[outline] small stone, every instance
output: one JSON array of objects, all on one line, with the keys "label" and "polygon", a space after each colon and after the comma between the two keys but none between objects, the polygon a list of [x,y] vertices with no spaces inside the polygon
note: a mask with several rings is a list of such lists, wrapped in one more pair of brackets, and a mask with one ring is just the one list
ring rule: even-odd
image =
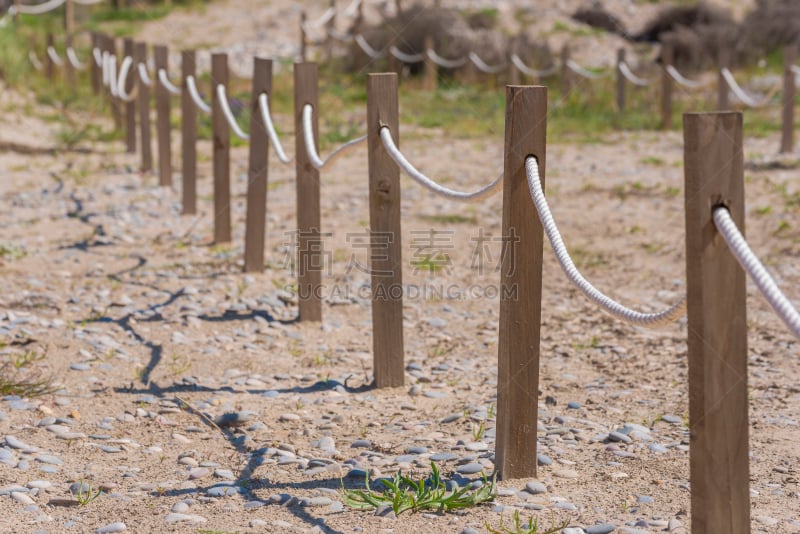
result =
[{"label": "small stone", "polygon": [[622,433],[618,432],[611,432],[608,436],[610,440],[618,442],[631,443],[632,439],[628,436]]},{"label": "small stone", "polygon": [[9,435],[5,437],[5,441],[8,446],[14,449],[25,450],[34,450],[35,448],[20,440],[14,436]]},{"label": "small stone", "polygon": [[484,470],[484,465],[477,463],[468,463],[457,468],[456,471],[461,474],[475,474],[480,472]]},{"label": "small stone", "polygon": [[371,441],[364,439],[358,439],[360,440],[356,440],[351,444],[351,448],[365,448],[369,449],[372,445]]},{"label": "small stone", "polygon": [[279,421],[285,422],[296,421],[300,420],[300,416],[297,414],[291,413],[287,413],[285,414],[281,414],[279,417]]},{"label": "small stone", "polygon": [[525,490],[530,493],[534,495],[547,493],[547,488],[542,482],[538,481],[531,481],[526,483]]},{"label": "small stone", "polygon": [[586,530],[586,534],[608,534],[616,530],[616,525],[608,523],[600,524],[589,527]]},{"label": "small stone", "polygon": [[567,404],[567,408],[570,409],[579,409],[582,407],[581,406],[580,402],[575,401],[571,401]]},{"label": "small stone", "polygon": [[644,504],[649,504],[654,502],[654,500],[651,496],[641,495],[637,497],[637,503]]},{"label": "small stone", "polygon": [[216,424],[221,427],[235,427],[243,425],[252,421],[257,416],[257,412],[247,411],[241,411],[243,412],[225,413],[215,419]]},{"label": "small stone", "polygon": [[165,518],[165,522],[168,524],[172,524],[180,522],[199,523],[204,523],[207,521],[204,517],[197,515],[191,514],[169,513]]},{"label": "small stone", "polygon": [[683,420],[681,417],[674,415],[667,414],[661,416],[661,420],[668,423],[673,424],[679,424],[683,422]]},{"label": "small stone", "polygon": [[122,522],[115,522],[96,529],[96,534],[108,534],[122,532],[127,530],[126,524]]},{"label": "small stone", "polygon": [[190,469],[189,474],[189,480],[194,480],[206,477],[211,474],[211,470],[207,468],[203,467],[198,467]]},{"label": "small stone", "polygon": [[328,506],[333,503],[332,499],[325,497],[312,497],[314,498],[302,499],[300,503],[302,507],[315,507]]},{"label": "small stone", "polygon": [[11,498],[22,504],[29,505],[35,504],[35,502],[28,494],[21,492],[11,492]]},{"label": "small stone", "polygon": [[554,462],[553,461],[550,457],[543,454],[537,454],[537,461],[538,465],[545,466],[550,465]]},{"label": "small stone", "polygon": [[186,512],[188,511],[190,507],[187,503],[183,501],[179,501],[172,506],[171,510],[172,512],[181,514]]},{"label": "small stone", "polygon": [[578,473],[576,471],[569,469],[553,469],[553,475],[560,478],[575,479],[579,477]]},{"label": "small stone", "polygon": [[586,534],[585,532],[582,528],[576,527],[567,527],[567,528],[562,529],[561,534]]},{"label": "small stone", "polygon": [[70,365],[70,369],[76,371],[86,371],[91,369],[91,366],[87,363],[74,363]]}]

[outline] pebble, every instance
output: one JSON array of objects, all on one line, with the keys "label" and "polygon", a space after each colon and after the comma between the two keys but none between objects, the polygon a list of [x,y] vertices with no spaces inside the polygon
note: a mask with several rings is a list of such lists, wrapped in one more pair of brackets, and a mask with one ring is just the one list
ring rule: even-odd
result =
[{"label": "pebble", "polygon": [[674,415],[667,414],[662,416],[661,415],[661,420],[668,423],[673,424],[678,424],[683,422],[683,419],[681,417]]},{"label": "pebble", "polygon": [[534,495],[540,494],[547,493],[547,488],[542,482],[538,481],[531,481],[526,483],[525,490],[530,493]]},{"label": "pebble", "polygon": [[576,471],[569,469],[554,469],[552,473],[555,477],[570,479],[575,479],[579,477],[578,473]]},{"label": "pebble", "polygon": [[199,515],[189,514],[173,513],[169,513],[165,518],[165,522],[168,524],[172,524],[180,522],[201,523],[206,523],[207,519]]},{"label": "pebble", "polygon": [[23,441],[11,435],[5,436],[5,441],[8,446],[14,449],[25,450],[35,450],[36,448],[29,445]]},{"label": "pebble", "polygon": [[586,534],[608,534],[616,530],[616,525],[608,523],[600,524],[589,527],[586,530]]},{"label": "pebble", "polygon": [[586,533],[582,528],[576,527],[567,527],[567,528],[562,529],[561,534],[586,534]]},{"label": "pebble", "polygon": [[459,467],[455,470],[461,474],[474,474],[479,473],[485,469],[483,465],[478,463],[468,463]]},{"label": "pebble", "polygon": [[70,369],[76,371],[86,371],[91,369],[91,365],[87,363],[74,363],[70,365]]},{"label": "pebble", "polygon": [[186,512],[188,511],[190,507],[187,503],[183,501],[179,501],[172,506],[171,510],[172,512],[181,514]]},{"label": "pebble", "polygon": [[554,462],[553,461],[549,456],[542,454],[537,454],[537,461],[538,465],[545,466],[550,465]]},{"label": "pebble", "polygon": [[209,495],[215,497],[222,497],[234,495],[238,494],[243,493],[243,488],[238,486],[228,485],[217,485],[209,488],[206,492]]},{"label": "pebble", "polygon": [[356,440],[351,444],[351,448],[364,448],[368,449],[372,447],[372,445],[371,441],[364,439],[358,439],[360,440]]},{"label": "pebble", "polygon": [[36,503],[28,494],[21,492],[11,492],[11,498],[22,504],[30,505]]},{"label": "pebble", "polygon": [[279,417],[279,421],[286,422],[295,421],[300,420],[300,416],[297,414],[291,413],[287,413],[285,414],[281,414]]},{"label": "pebble", "polygon": [[627,443],[631,443],[632,439],[627,435],[623,433],[619,432],[611,432],[608,436],[609,439],[613,441]]},{"label": "pebble", "polygon": [[198,467],[190,469],[189,474],[189,480],[194,480],[202,478],[209,476],[213,472],[209,469],[204,467]]},{"label": "pebble", "polygon": [[63,460],[56,456],[50,455],[37,455],[34,459],[39,462],[52,465],[63,465]]},{"label": "pebble", "polygon": [[127,530],[126,524],[122,522],[115,522],[96,529],[96,534],[108,534],[122,532]]}]

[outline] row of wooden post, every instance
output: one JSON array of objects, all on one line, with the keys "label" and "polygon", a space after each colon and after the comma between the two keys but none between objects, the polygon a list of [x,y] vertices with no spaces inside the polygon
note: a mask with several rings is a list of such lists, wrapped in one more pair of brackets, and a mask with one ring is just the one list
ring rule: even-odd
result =
[{"label": "row of wooden post", "polygon": [[[745,532],[749,531],[748,440],[746,369],[747,342],[744,274],[714,228],[711,208],[725,204],[740,228],[744,228],[742,121],[741,113],[719,112],[684,115],[689,385],[690,397],[692,510],[693,532]],[[547,88],[509,85],[507,94],[502,235],[515,235],[514,254],[503,254],[498,351],[498,402],[496,468],[502,478],[536,477],[540,330],[542,289],[543,231],[529,194],[525,170],[526,157],[536,157],[544,186],[546,171],[546,146]],[[369,74],[367,81],[367,114],[370,226],[373,235],[389,236],[388,243],[371,241],[373,344],[374,374],[377,387],[402,386],[404,379],[402,264],[399,169],[384,148],[379,136],[380,126],[389,127],[399,147],[397,74]],[[301,125],[302,108],[307,104],[317,107],[317,65],[302,62],[295,65],[295,143],[298,205],[298,264],[301,321],[321,319],[317,290],[321,283],[321,269],[305,268],[321,265],[315,241],[321,240],[319,210],[319,173],[307,159]],[[254,66],[245,263],[248,270],[263,270],[264,229],[268,159],[268,140],[257,107],[258,94],[271,92],[271,60],[257,59]],[[212,55],[212,102],[214,130],[214,184],[215,240],[230,240],[229,128],[222,115],[215,86],[228,80],[226,54]],[[196,112],[184,113],[184,179],[193,171]],[[194,52],[183,52],[183,79],[194,72]],[[156,81],[159,67],[166,69],[166,48],[156,47]],[[98,35],[96,41],[101,50],[114,51],[113,41]],[[138,61],[144,61],[140,42],[132,46]],[[184,89],[182,107],[195,106]],[[144,84],[138,83],[139,99],[147,98]],[[185,184],[184,196],[193,194],[193,184]],[[99,88],[97,71],[92,74],[93,83]],[[315,112],[314,139],[319,140]]]}]

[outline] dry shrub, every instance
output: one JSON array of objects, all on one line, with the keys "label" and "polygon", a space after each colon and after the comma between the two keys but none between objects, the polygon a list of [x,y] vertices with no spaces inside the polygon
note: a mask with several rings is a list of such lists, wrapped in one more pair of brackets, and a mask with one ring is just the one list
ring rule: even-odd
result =
[{"label": "dry shrub", "polygon": [[748,14],[742,24],[744,45],[749,50],[762,54],[783,46],[800,42],[800,0],[758,0],[756,7]]},{"label": "dry shrub", "polygon": [[720,8],[701,3],[695,6],[685,6],[671,7],[663,10],[653,19],[646,24],[644,30],[634,36],[633,40],[640,42],[662,42],[661,35],[667,33],[675,31],[679,28],[693,29],[697,27],[720,26],[737,26],[730,13]]},{"label": "dry shrub", "polygon": [[623,23],[614,15],[605,10],[602,6],[598,4],[592,7],[579,9],[573,14],[571,18],[576,21],[586,24],[592,27],[597,28],[626,37],[627,32]]}]

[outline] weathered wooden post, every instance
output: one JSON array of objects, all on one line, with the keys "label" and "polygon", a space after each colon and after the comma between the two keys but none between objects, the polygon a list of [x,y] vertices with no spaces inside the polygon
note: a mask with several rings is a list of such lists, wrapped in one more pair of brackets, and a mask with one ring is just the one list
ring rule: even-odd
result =
[{"label": "weathered wooden post", "polygon": [[163,45],[156,45],[154,49],[154,57],[155,69],[153,80],[155,87],[156,109],[157,115],[156,120],[158,155],[159,186],[172,186],[171,140],[170,121],[171,109],[170,94],[168,90],[159,80],[159,74],[162,69],[168,74],[168,48]]},{"label": "weathered wooden post", "polygon": [[543,229],[530,195],[527,179],[526,160],[529,155],[536,158],[543,187],[545,182],[546,148],[547,88],[539,86],[508,86],[506,92],[505,162],[503,196],[503,246],[501,258],[500,305],[498,351],[498,393],[496,467],[499,477],[506,479],[535,477],[537,470],[537,435],[543,245]]},{"label": "weathered wooden post", "polygon": [[[77,89],[76,84],[76,71],[74,65],[67,54],[64,63],[67,84],[70,90],[74,91]],[[65,37],[65,52],[70,50],[73,45],[73,35],[68,33]]]},{"label": "weathered wooden post", "polygon": [[50,49],[54,47],[54,37],[52,33],[48,33],[46,37],[45,64],[45,73],[48,80],[54,81],[55,77],[55,68],[56,66],[50,53]]},{"label": "weathered wooden post", "polygon": [[721,47],[719,53],[718,80],[717,111],[729,110],[729,88],[726,80],[722,73],[722,70],[730,66],[730,55],[726,49]]},{"label": "weathered wooden post", "polygon": [[[122,128],[122,111],[119,99],[114,96],[110,90],[112,83],[117,83],[113,80],[109,80],[109,97],[111,109],[115,127],[118,130]],[[113,61],[116,61],[117,68],[119,66],[119,61],[117,55],[116,41],[114,37],[106,36],[105,39],[106,45],[106,49]]]},{"label": "weathered wooden post", "polygon": [[135,43],[134,48],[134,66],[138,89],[137,100],[139,116],[141,164],[140,170],[143,172],[151,172],[153,167],[150,115],[150,88],[141,79],[139,72],[139,65],[147,65],[147,47],[146,43]]},{"label": "weathered wooden post", "polygon": [[102,49],[100,45],[100,36],[95,32],[91,32],[90,37],[91,49],[91,53],[89,61],[90,69],[90,75],[92,91],[95,96],[100,95],[101,85],[101,66],[98,66],[95,57],[95,50],[98,50],[102,56]]},{"label": "weathered wooden post", "polygon": [[617,109],[620,113],[624,111],[625,107],[626,96],[625,92],[626,90],[625,79],[622,73],[621,64],[625,62],[626,51],[621,48],[617,50],[616,73],[616,97]]},{"label": "weathered wooden post", "polygon": [[[125,104],[126,136],[126,149],[128,153],[136,153],[136,100],[135,98]],[[137,76],[135,61],[132,67],[128,72],[124,82],[124,86],[125,92],[129,95],[133,92]],[[130,38],[126,38],[123,43],[123,59],[129,57],[133,59],[134,53],[134,41]]]},{"label": "weathered wooden post", "polygon": [[781,153],[789,153],[793,151],[794,139],[794,113],[796,93],[796,88],[795,83],[796,75],[793,69],[797,58],[797,44],[784,47],[783,98]]},{"label": "weathered wooden post", "polygon": [[64,7],[64,27],[66,35],[73,35],[75,30],[75,19],[74,10],[75,8],[73,0],[65,0]]},{"label": "weathered wooden post", "polygon": [[322,256],[321,243],[320,190],[319,170],[312,165],[308,157],[303,134],[304,130],[302,118],[303,109],[306,104],[311,105],[314,111],[312,121],[314,143],[318,146],[319,139],[318,124],[318,69],[316,63],[299,63],[294,65],[295,103],[295,147],[297,206],[297,262],[299,317],[301,321],[322,321],[321,293]]},{"label": "weathered wooden post", "polygon": [[222,111],[217,90],[218,85],[228,86],[228,74],[227,53],[213,53],[212,58],[211,87],[212,99],[213,160],[214,178],[214,240],[216,244],[232,242],[230,198],[230,127]]},{"label": "weathered wooden post", "polygon": [[434,40],[432,36],[429,35],[425,37],[424,44],[424,51],[425,55],[424,62],[424,66],[423,89],[430,91],[436,89],[437,83],[437,65],[435,64],[430,56],[429,51],[434,49]]},{"label": "weathered wooden post", "polygon": [[672,105],[673,81],[667,67],[672,65],[674,56],[672,43],[666,42],[662,46],[661,58],[662,62],[661,91],[661,119],[663,129],[667,130],[672,127]]},{"label": "weathered wooden post", "polygon": [[569,45],[565,43],[562,48],[561,53],[561,98],[564,99],[568,98],[573,86],[573,77],[572,72],[568,65],[570,61],[570,50]]},{"label": "weathered wooden post", "polygon": [[197,156],[196,151],[197,125],[197,108],[191,97],[188,87],[187,80],[189,76],[194,78],[196,74],[196,54],[194,50],[183,50],[181,57],[181,72],[182,80],[181,107],[182,179],[182,214],[195,214],[197,210],[196,205]]},{"label": "weathered wooden post", "polygon": [[742,129],[742,114],[737,112],[690,114],[684,114],[685,213],[687,281],[690,452],[691,508],[692,532],[696,534],[728,533],[741,534],[750,533],[747,360],[747,332],[745,274],[716,229],[712,217],[714,206],[726,206],[740,230],[744,233],[744,195]]},{"label": "weathered wooden post", "polygon": [[367,114],[370,220],[370,262],[372,297],[373,353],[375,384],[378,388],[402,386],[404,382],[403,295],[402,268],[402,244],[400,210],[401,206],[399,168],[386,151],[380,138],[381,126],[388,126],[398,147],[400,147],[398,91],[398,78],[396,73],[368,74],[367,83]]},{"label": "weathered wooden post", "polygon": [[299,54],[299,58],[300,62],[305,62],[307,58],[307,46],[306,25],[306,21],[307,17],[305,11],[302,11],[300,15],[300,31]]},{"label": "weathered wooden post", "polygon": [[263,94],[270,95],[272,88],[272,60],[255,57],[251,97],[251,113],[249,167],[245,239],[244,272],[263,272],[264,262],[266,211],[268,176],[269,139],[260,108],[259,97]]}]

